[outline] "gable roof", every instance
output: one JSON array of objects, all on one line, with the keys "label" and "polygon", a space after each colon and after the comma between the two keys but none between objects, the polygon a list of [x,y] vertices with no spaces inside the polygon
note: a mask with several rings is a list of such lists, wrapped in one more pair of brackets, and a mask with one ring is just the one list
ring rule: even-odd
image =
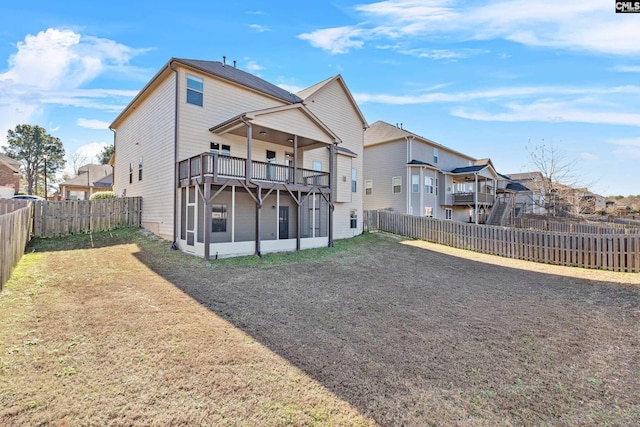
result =
[{"label": "gable roof", "polygon": [[334,82],[336,82],[340,85],[347,97],[353,109],[355,110],[363,125],[363,128],[367,128],[369,125],[347,86],[342,76],[339,74],[326,79],[308,88],[298,92],[298,96],[304,100],[307,100],[314,95],[324,90]]},{"label": "gable roof", "polygon": [[457,174],[462,174],[469,173],[478,172],[484,169],[490,165],[487,164],[483,164],[485,165],[478,165],[463,167],[459,167],[454,169],[450,171],[450,173]]},{"label": "gable roof", "polygon": [[15,172],[19,173],[21,164],[19,161],[12,158],[4,154],[0,154],[0,164],[7,166],[10,169],[14,172]]},{"label": "gable roof", "polygon": [[78,175],[65,181],[60,183],[59,186],[95,187],[107,188],[111,187],[113,179],[112,172],[112,167],[108,165],[89,164],[81,166],[78,170]]},{"label": "gable roof", "polygon": [[462,157],[475,162],[475,158],[450,148],[397,126],[378,120],[371,125],[364,134],[364,144],[365,148],[368,146],[393,142],[406,139],[408,136],[419,142],[425,143],[437,148]]},{"label": "gable roof", "polygon": [[228,64],[215,61],[196,60],[179,58],[172,57],[138,93],[109,126],[110,129],[114,129],[122,118],[128,113],[130,109],[136,105],[152,91],[160,82],[174,71],[174,64],[181,65],[211,76],[217,78],[222,79],[287,103],[301,103],[302,99],[286,90],[281,88],[258,77]]},{"label": "gable roof", "polygon": [[412,165],[427,166],[435,169],[439,169],[439,168],[429,163],[423,161],[412,159],[411,161],[406,164],[408,165]]},{"label": "gable roof", "polygon": [[259,92],[273,96],[287,102],[295,103],[302,102],[301,98],[294,94],[254,75],[237,68],[228,64],[216,61],[197,60],[189,59],[173,58],[172,61],[184,64],[207,74],[224,79],[255,90]]}]

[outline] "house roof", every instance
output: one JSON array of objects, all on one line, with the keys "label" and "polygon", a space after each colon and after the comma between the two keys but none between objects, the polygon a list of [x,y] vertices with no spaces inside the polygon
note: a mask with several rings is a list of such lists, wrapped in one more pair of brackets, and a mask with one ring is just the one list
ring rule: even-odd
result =
[{"label": "house roof", "polygon": [[408,165],[412,165],[427,166],[435,169],[439,169],[437,167],[429,163],[423,161],[412,159],[411,161],[406,164]]},{"label": "house roof", "polygon": [[354,110],[356,111],[362,123],[364,129],[368,128],[369,126],[363,114],[348,88],[342,76],[339,74],[326,79],[310,87],[298,92],[298,96],[305,101],[307,101],[315,95],[321,92],[331,85],[333,82],[337,82],[341,86]]},{"label": "house roof", "polygon": [[198,70],[217,77],[225,79],[280,99],[284,101],[293,103],[302,102],[301,98],[294,94],[254,75],[237,68],[228,64],[216,61],[196,60],[191,59],[173,58],[173,61],[187,65]]},{"label": "house roof", "polygon": [[59,186],[90,187],[108,188],[112,186],[113,178],[111,165],[105,165],[89,164],[81,166],[78,170],[78,175],[70,179],[60,183]]},{"label": "house roof", "polygon": [[346,148],[338,146],[336,146],[335,150],[337,151],[335,152],[342,154],[352,157],[357,157],[357,154],[354,152]]},{"label": "house roof", "polygon": [[530,189],[523,185],[519,183],[515,182],[512,182],[507,184],[506,189],[511,191],[522,192],[526,192],[531,191]]},{"label": "house roof", "polygon": [[2,164],[6,166],[12,170],[14,172],[15,172],[19,173],[21,164],[19,161],[12,158],[4,154],[0,154],[0,164]]},{"label": "house roof", "polygon": [[477,161],[474,157],[462,153],[438,143],[394,125],[379,120],[370,125],[364,134],[364,145],[365,147],[374,145],[399,141],[410,137],[420,142],[428,144],[434,147],[457,155],[472,161]]},{"label": "house roof", "polygon": [[485,164],[483,165],[478,165],[463,167],[459,167],[454,169],[450,171],[450,173],[457,174],[462,174],[469,173],[478,172],[484,169],[489,165]]},{"label": "house roof", "polygon": [[128,111],[140,103],[143,98],[165,78],[172,73],[174,64],[178,64],[190,68],[217,78],[223,79],[288,103],[297,103],[302,102],[301,98],[285,90],[256,76],[239,69],[231,65],[215,61],[196,60],[180,58],[171,58],[138,93],[119,115],[114,120],[108,128],[115,129],[120,120],[127,115]]}]

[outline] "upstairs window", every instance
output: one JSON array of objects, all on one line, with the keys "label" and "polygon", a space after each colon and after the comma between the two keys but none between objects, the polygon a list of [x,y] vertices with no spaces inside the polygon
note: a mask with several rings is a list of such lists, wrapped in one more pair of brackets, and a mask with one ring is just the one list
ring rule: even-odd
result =
[{"label": "upstairs window", "polygon": [[187,103],[199,106],[203,106],[203,87],[204,83],[203,79],[192,75],[187,74],[187,97],[186,99]]},{"label": "upstairs window", "polygon": [[322,171],[322,165],[321,161],[313,161],[312,164],[312,169],[315,171]]},{"label": "upstairs window", "polygon": [[365,195],[370,196],[368,195],[372,195],[373,184],[373,180],[365,180],[364,184],[365,188]]},{"label": "upstairs window", "polygon": [[211,142],[210,145],[210,152],[212,153],[216,153],[221,155],[230,156],[230,145],[222,144]]},{"label": "upstairs window", "polygon": [[351,190],[354,194],[357,190],[357,169],[353,168],[352,171],[352,175]]},{"label": "upstairs window", "polygon": [[397,176],[392,178],[392,192],[393,194],[397,194],[402,192],[402,178],[401,176]]},{"label": "upstairs window", "polygon": [[433,194],[433,190],[434,186],[433,185],[433,181],[434,181],[432,177],[424,177],[424,193],[427,194]]},{"label": "upstairs window", "polygon": [[437,164],[438,162],[439,151],[438,148],[433,148],[433,160],[434,164]]}]

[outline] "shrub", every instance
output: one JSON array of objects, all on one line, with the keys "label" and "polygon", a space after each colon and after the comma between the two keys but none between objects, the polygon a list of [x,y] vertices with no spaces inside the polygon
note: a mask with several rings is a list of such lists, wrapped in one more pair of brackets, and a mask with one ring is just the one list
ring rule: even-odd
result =
[{"label": "shrub", "polygon": [[102,192],[97,192],[93,194],[90,196],[90,200],[95,200],[110,199],[117,198],[116,194],[112,191],[100,191]]}]

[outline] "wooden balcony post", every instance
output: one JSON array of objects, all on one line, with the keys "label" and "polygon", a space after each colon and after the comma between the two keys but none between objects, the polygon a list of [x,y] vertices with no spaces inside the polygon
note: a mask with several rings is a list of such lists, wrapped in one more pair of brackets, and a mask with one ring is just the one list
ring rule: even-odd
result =
[{"label": "wooden balcony post", "polygon": [[293,135],[293,167],[294,171],[293,176],[293,185],[297,184],[298,166],[298,140],[297,135]]},{"label": "wooden balcony post", "polygon": [[296,234],[296,250],[300,252],[301,246],[301,225],[302,209],[301,196],[301,192],[299,189],[297,192],[297,200],[299,201],[297,204],[297,212],[296,225],[297,229]]},{"label": "wooden balcony post", "polygon": [[204,183],[204,211],[202,220],[204,227],[204,258],[209,261],[210,255],[210,248],[211,226],[211,183]]},{"label": "wooden balcony post", "polygon": [[333,199],[332,195],[334,187],[333,182],[334,171],[335,149],[335,144],[331,144],[329,148],[330,149],[329,172],[329,192],[328,196],[329,220],[328,247],[333,247],[333,223],[334,209],[332,201]]},{"label": "wooden balcony post", "polygon": [[261,255],[261,240],[260,236],[261,230],[261,212],[262,204],[261,187],[258,185],[256,189],[256,197],[257,195],[256,202],[256,234],[255,247],[256,255],[260,257]]},{"label": "wooden balcony post", "polygon": [[245,167],[245,182],[248,186],[250,184],[252,176],[252,125],[248,123],[245,123],[247,127],[247,155]]}]

